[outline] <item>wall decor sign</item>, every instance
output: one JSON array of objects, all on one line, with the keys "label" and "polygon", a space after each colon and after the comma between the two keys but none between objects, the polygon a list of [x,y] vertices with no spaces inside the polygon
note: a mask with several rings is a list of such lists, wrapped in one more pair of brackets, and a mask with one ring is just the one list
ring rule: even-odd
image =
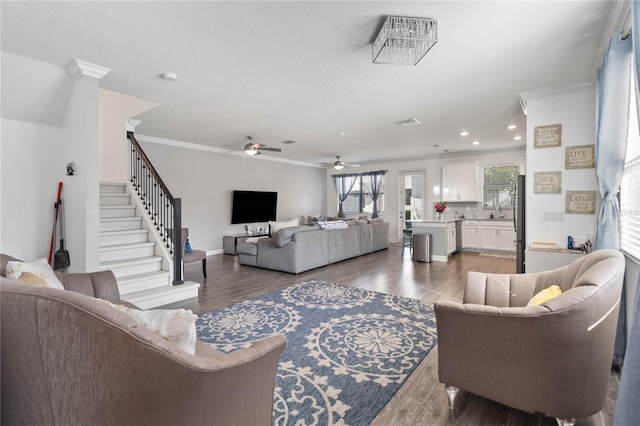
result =
[{"label": "wall decor sign", "polygon": [[596,191],[566,191],[566,196],[565,213],[585,214],[595,214],[596,202]]},{"label": "wall decor sign", "polygon": [[534,148],[539,148],[556,147],[561,146],[561,124],[553,124],[555,125],[538,126],[534,128]]},{"label": "wall decor sign", "polygon": [[556,194],[561,193],[561,172],[534,172],[534,193],[545,194]]},{"label": "wall decor sign", "polygon": [[592,145],[568,146],[565,150],[565,169],[595,168],[595,145],[591,144]]}]

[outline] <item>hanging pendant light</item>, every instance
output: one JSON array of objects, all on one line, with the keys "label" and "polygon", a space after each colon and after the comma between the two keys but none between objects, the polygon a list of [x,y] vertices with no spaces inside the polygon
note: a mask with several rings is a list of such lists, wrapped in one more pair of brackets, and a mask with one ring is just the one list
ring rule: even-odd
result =
[{"label": "hanging pendant light", "polygon": [[[442,192],[444,196],[449,194],[449,190],[448,186],[445,185],[447,184],[443,184]],[[443,150],[445,156],[444,159],[444,166],[445,172],[447,169],[447,156],[448,150]]]}]

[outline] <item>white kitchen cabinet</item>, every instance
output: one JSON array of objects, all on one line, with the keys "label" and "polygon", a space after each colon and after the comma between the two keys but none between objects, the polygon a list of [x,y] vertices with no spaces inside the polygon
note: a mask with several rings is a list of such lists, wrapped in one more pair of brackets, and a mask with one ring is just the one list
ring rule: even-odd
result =
[{"label": "white kitchen cabinet", "polygon": [[455,222],[450,222],[452,223],[447,224],[447,255],[448,255],[456,251],[457,247],[456,240],[456,231]]},{"label": "white kitchen cabinet", "polygon": [[462,248],[479,248],[479,233],[478,222],[464,220],[462,228]]},{"label": "white kitchen cabinet", "polygon": [[484,226],[479,226],[479,248],[485,249],[497,250],[497,228]]},{"label": "white kitchen cabinet", "polygon": [[513,225],[509,222],[489,222],[487,223],[480,222],[479,228],[479,248],[483,249],[515,252],[516,248],[514,242],[516,239],[516,233],[513,228]]},{"label": "white kitchen cabinet", "polygon": [[478,202],[478,173],[479,167],[478,162],[465,162],[463,163],[452,163],[443,167],[443,192],[442,196],[444,201],[451,202]]},{"label": "white kitchen cabinet", "polygon": [[498,229],[497,244],[498,250],[508,251],[515,252],[516,250],[515,244],[516,238],[516,231],[512,228],[510,229],[506,228]]}]

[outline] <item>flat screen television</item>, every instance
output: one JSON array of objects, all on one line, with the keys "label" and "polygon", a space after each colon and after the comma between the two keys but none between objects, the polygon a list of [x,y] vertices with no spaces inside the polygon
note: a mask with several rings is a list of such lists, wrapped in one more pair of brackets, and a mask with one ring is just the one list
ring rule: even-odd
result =
[{"label": "flat screen television", "polygon": [[234,190],[232,202],[232,215],[231,224],[254,223],[272,221],[276,220],[277,198],[277,192],[257,191],[246,191]]}]

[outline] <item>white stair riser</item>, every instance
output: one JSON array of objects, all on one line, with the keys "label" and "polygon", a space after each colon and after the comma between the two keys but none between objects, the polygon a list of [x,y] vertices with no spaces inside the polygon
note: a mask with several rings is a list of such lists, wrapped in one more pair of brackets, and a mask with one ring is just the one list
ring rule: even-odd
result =
[{"label": "white stair riser", "polygon": [[147,232],[142,232],[138,233],[130,233],[118,235],[100,235],[100,245],[102,246],[133,243],[143,242],[147,242]]},{"label": "white stair riser", "polygon": [[139,258],[144,257],[149,257],[154,255],[154,245],[149,245],[151,246],[143,247],[125,248],[117,250],[101,250],[99,256],[100,262],[104,262],[120,260]]},{"label": "white stair riser", "polygon": [[122,218],[122,220],[112,221],[102,221],[100,227],[101,231],[108,231],[127,230],[140,229],[142,223],[141,219]]},{"label": "white stair riser", "polygon": [[130,202],[130,197],[128,194],[116,195],[107,196],[101,193],[100,200],[100,205],[128,205]]},{"label": "white stair riser", "polygon": [[137,281],[132,283],[123,285],[119,284],[118,286],[121,296],[132,293],[140,291],[149,290],[149,289],[167,286],[171,285],[169,273],[165,277],[161,278],[152,278],[150,279]]},{"label": "white stair riser", "polygon": [[133,303],[141,309],[151,309],[160,306],[197,297],[198,295],[198,288],[187,288],[183,291],[178,291],[174,288],[171,292],[156,296],[152,298],[136,300],[132,295],[129,299],[127,296],[121,297],[125,300],[127,300]]},{"label": "white stair riser", "polygon": [[105,218],[126,217],[131,217],[135,216],[135,206],[124,206],[116,208],[100,208],[100,218]]},{"label": "white stair riser", "polygon": [[103,183],[101,184],[100,185],[100,193],[103,194],[110,193],[108,194],[115,193],[125,193],[125,185],[123,184],[113,184]]},{"label": "white stair riser", "polygon": [[161,258],[156,261],[143,263],[123,266],[112,268],[111,269],[114,274],[116,278],[137,274],[141,274],[147,272],[157,271],[161,270]]}]

